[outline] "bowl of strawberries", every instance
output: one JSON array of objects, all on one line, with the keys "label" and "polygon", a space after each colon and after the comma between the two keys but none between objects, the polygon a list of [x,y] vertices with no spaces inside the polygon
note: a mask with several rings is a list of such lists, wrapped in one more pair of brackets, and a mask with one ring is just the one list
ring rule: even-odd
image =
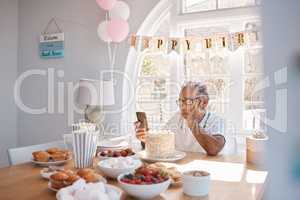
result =
[{"label": "bowl of strawberries", "polygon": [[122,174],[118,176],[118,180],[119,184],[123,190],[127,192],[130,195],[135,197],[139,199],[151,199],[159,195],[167,190],[171,182],[171,180],[169,176],[166,172],[163,171],[158,169],[154,169],[146,166],[143,166],[136,169],[134,173],[128,173]]}]

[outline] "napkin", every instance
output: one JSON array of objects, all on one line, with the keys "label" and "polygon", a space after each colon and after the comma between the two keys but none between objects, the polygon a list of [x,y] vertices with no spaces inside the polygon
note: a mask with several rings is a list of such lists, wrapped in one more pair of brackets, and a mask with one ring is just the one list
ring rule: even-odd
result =
[{"label": "napkin", "polygon": [[101,182],[97,183],[89,183],[87,184],[84,179],[80,179],[77,181],[72,185],[68,187],[62,189],[57,192],[56,196],[57,200],[119,200],[120,198],[117,192],[113,190],[107,190],[104,183]]}]

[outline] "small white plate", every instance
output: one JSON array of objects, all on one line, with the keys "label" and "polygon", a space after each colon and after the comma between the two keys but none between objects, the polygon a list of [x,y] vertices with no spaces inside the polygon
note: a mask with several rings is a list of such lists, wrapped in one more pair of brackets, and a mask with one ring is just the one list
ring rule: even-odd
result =
[{"label": "small white plate", "polygon": [[49,180],[51,175],[57,172],[58,171],[49,172],[45,172],[45,169],[42,169],[40,172],[41,176],[45,179]]},{"label": "small white plate", "polygon": [[[58,172],[59,171],[63,170],[65,169],[61,166],[50,166],[46,168],[44,168],[40,171],[40,175],[45,179],[48,179],[49,180],[51,175]],[[53,170],[50,172],[49,173],[49,168]]]},{"label": "small white plate", "polygon": [[141,151],[136,154],[141,158],[139,159],[141,159],[148,162],[175,162],[184,158],[185,158],[186,154],[185,152],[179,151],[176,150],[173,155],[166,158],[158,158],[148,157],[146,151],[144,150],[145,151]]},{"label": "small white plate", "polygon": [[43,162],[36,161],[32,159],[31,160],[32,163],[40,166],[55,166],[62,165],[66,163],[71,160],[72,160],[71,156],[69,159],[61,161],[57,161]]}]

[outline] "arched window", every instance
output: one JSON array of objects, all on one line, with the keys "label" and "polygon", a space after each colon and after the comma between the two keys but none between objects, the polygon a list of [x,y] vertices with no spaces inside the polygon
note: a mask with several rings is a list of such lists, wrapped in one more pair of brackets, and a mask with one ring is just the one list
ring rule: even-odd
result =
[{"label": "arched window", "polygon": [[[203,82],[207,84],[210,96],[209,109],[224,117],[227,122],[227,132],[241,138],[246,135],[252,133],[254,129],[264,130],[263,122],[265,115],[263,100],[263,94],[259,92],[255,92],[257,83],[262,79],[262,46],[259,41],[233,51],[229,51],[224,49],[213,48],[208,50],[201,49],[182,55],[167,54],[160,52],[154,52],[144,51],[136,57],[136,86],[135,101],[131,111],[143,111],[147,113],[149,123],[151,128],[161,127],[178,109],[175,103],[178,97],[180,86],[184,81],[195,80]],[[259,30],[260,24],[259,12],[258,11],[260,2],[255,0],[192,0],[170,1],[166,0],[167,10],[163,16],[161,16],[159,21],[153,21],[154,27],[150,36],[164,37],[201,36],[216,34],[224,34],[232,32],[245,30],[250,27],[254,27]]]}]

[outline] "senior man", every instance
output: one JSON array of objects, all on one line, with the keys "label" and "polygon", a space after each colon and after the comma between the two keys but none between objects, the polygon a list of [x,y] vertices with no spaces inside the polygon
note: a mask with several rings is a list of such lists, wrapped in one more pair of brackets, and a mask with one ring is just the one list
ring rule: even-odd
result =
[{"label": "senior man", "polygon": [[[175,133],[175,146],[178,150],[190,152],[206,152],[210,156],[215,156],[219,154],[224,147],[226,142],[224,136],[224,120],[207,109],[209,98],[206,85],[196,82],[187,82],[182,88],[177,102],[181,112],[176,113],[168,122],[165,126],[165,128]],[[147,133],[145,129],[140,128],[140,122],[135,122],[137,138],[144,142],[145,142],[144,138]]]}]

